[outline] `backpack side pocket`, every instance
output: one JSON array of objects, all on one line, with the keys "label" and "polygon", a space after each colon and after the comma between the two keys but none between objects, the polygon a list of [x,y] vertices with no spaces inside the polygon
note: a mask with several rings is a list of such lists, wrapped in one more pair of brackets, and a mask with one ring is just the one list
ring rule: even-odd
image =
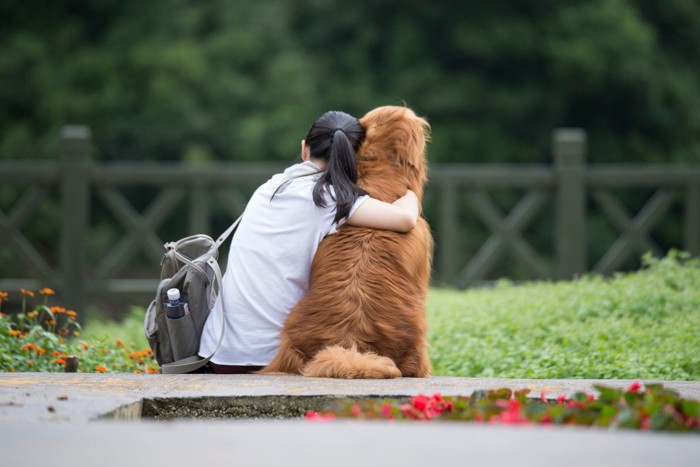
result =
[{"label": "backpack side pocket", "polygon": [[185,316],[176,319],[166,318],[167,327],[174,359],[177,361],[189,357],[197,355],[199,348],[199,335],[196,331],[194,323],[191,314],[186,314]]}]

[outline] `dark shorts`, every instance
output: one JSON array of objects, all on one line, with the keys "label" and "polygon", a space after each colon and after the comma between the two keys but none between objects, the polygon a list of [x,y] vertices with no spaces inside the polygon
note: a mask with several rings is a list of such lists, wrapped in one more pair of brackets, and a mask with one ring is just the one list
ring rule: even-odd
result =
[{"label": "dark shorts", "polygon": [[209,364],[215,373],[220,374],[242,374],[251,373],[262,369],[264,366],[248,366],[226,365],[222,365],[209,362]]}]

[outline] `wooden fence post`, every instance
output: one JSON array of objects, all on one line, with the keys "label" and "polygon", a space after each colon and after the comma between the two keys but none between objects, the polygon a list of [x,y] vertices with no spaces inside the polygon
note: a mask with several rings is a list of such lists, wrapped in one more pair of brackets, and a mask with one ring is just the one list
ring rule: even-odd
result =
[{"label": "wooden fence post", "polygon": [[573,128],[562,128],[554,131],[552,140],[557,188],[556,205],[556,260],[555,279],[569,279],[586,271],[586,239],[585,235],[586,215],[586,195],[585,160],[587,148],[587,135],[583,129]]},{"label": "wooden fence post", "polygon": [[83,317],[86,301],[86,271],[85,254],[88,224],[89,190],[89,180],[91,133],[89,128],[85,126],[64,126],[61,132],[62,164],[61,185],[62,197],[61,204],[62,218],[60,254],[61,269],[63,281],[63,295],[66,307],[76,310],[79,317]]},{"label": "wooden fence post", "polygon": [[684,249],[688,251],[695,256],[700,256],[700,180],[696,180],[689,185],[687,194],[685,211],[684,228]]}]

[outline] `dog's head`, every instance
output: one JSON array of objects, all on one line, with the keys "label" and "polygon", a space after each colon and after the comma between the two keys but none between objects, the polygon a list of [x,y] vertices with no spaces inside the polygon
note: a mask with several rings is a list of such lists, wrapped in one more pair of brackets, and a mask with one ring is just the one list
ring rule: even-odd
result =
[{"label": "dog's head", "polygon": [[[381,174],[384,181],[394,187],[391,191],[397,191],[400,196],[408,188],[415,192],[419,199],[422,199],[424,186],[427,180],[426,143],[429,138],[430,127],[426,120],[417,116],[410,108],[397,106],[384,106],[373,109],[360,119],[360,123],[365,130],[365,138],[357,154],[359,178],[370,180],[374,174]],[[369,190],[371,195],[373,190]]]}]

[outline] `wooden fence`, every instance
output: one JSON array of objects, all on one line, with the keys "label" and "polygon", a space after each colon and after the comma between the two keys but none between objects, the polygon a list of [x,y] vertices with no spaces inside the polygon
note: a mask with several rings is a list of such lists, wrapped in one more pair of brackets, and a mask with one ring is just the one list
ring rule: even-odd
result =
[{"label": "wooden fence", "polygon": [[[552,134],[553,165],[434,164],[430,170],[430,180],[424,205],[436,239],[434,283],[466,287],[489,279],[500,261],[519,263],[530,279],[567,279],[588,271],[611,273],[646,251],[664,254],[651,235],[653,229],[666,218],[672,206],[681,212],[682,236],[674,246],[700,256],[700,165],[676,166],[586,165],[586,133],[579,129],[558,129]],[[154,294],[164,239],[157,234],[168,223],[182,229],[181,234],[200,233],[216,234],[213,218],[232,220],[243,211],[250,190],[284,167],[279,164],[247,164],[235,163],[194,166],[171,164],[98,164],[91,162],[91,141],[89,128],[72,126],[62,129],[62,158],[56,163],[0,162],[0,185],[16,186],[20,195],[8,206],[0,205],[0,261],[13,263],[0,264],[0,291],[48,286],[60,291],[64,302],[77,310],[106,294]],[[604,248],[605,253],[589,265],[586,222],[592,209],[600,212],[617,231],[615,240]],[[124,233],[102,252],[88,252],[89,239],[96,234],[93,219],[96,209],[103,218],[106,214]],[[44,237],[41,247],[34,245],[22,231],[45,221],[37,212],[46,203],[60,206],[60,223]],[[540,218],[549,216],[552,242],[550,252],[537,251],[524,233]],[[619,189],[640,189],[652,194],[637,213],[632,213],[614,194]],[[482,243],[465,252],[463,244],[465,225],[483,225],[486,234]],[[524,193],[510,209],[496,202],[493,190],[508,190]],[[135,187],[150,189],[154,196],[138,207],[125,193]],[[143,261],[148,277],[134,277],[132,265]],[[26,270],[25,277],[7,277],[9,271]],[[40,251],[58,251],[48,260]]]}]

